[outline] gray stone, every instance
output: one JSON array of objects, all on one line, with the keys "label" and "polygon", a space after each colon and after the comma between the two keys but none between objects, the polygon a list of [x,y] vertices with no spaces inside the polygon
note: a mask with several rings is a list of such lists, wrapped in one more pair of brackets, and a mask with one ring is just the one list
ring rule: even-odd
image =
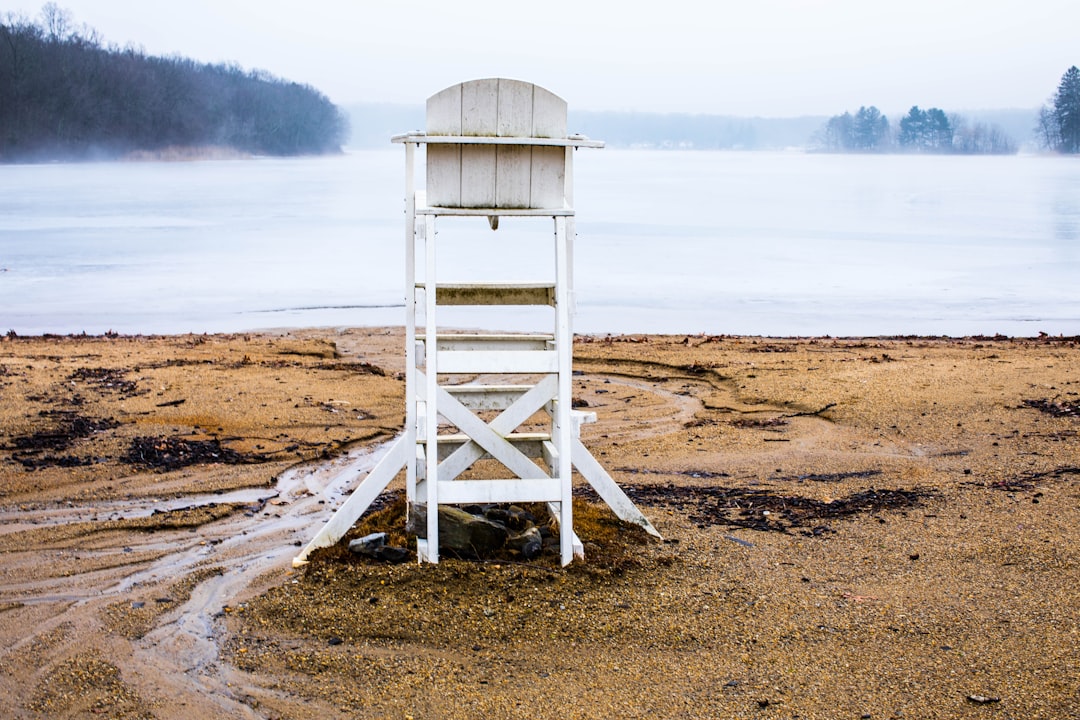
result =
[{"label": "gray stone", "polygon": [[386,545],[387,533],[379,533],[373,533],[350,542],[348,548],[351,552],[375,559],[379,561],[391,563],[401,563],[409,558],[410,552],[405,548]]},{"label": "gray stone", "polygon": [[[509,532],[504,525],[489,520],[481,515],[475,515],[457,507],[444,505],[439,507],[439,543],[440,551],[445,550],[462,556],[482,558],[498,551],[505,545]],[[426,507],[415,505],[410,509],[409,530],[422,538],[426,537]]]},{"label": "gray stone", "polygon": [[387,534],[382,532],[370,534],[361,538],[352,540],[348,546],[349,551],[368,556],[372,556],[381,548],[385,546]]},{"label": "gray stone", "polygon": [[517,552],[525,559],[532,559],[540,555],[543,547],[543,538],[539,530],[535,527],[530,527],[522,532],[509,537],[506,542],[507,547]]}]

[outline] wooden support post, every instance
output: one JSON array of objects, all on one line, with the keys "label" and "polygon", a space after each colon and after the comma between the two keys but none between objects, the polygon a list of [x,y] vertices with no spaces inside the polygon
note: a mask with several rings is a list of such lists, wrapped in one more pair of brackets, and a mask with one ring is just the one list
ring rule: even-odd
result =
[{"label": "wooden support post", "polygon": [[437,292],[435,215],[424,214],[425,238],[425,336],[427,340],[425,348],[425,371],[424,376],[426,408],[426,435],[425,439],[426,461],[426,495],[423,501],[427,511],[426,557],[419,557],[421,561],[437,563],[439,559],[438,534],[438,429],[439,423],[438,350],[430,340],[437,337]]}]

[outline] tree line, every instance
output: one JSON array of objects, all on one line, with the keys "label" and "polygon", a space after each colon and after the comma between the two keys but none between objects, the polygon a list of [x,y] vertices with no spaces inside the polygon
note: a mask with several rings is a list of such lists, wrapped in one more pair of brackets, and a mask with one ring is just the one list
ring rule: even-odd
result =
[{"label": "tree line", "polygon": [[997,125],[970,121],[958,114],[947,115],[941,108],[921,109],[914,105],[894,129],[886,116],[873,106],[863,106],[854,115],[849,112],[830,118],[812,140],[812,145],[815,149],[828,152],[907,152],[973,154],[1012,154],[1017,152],[1017,143]]},{"label": "tree line", "polygon": [[[981,154],[1011,154],[1017,151],[1016,142],[996,124],[972,123],[962,116],[955,114],[948,115],[939,108],[921,109],[914,105],[894,129],[886,118],[875,106],[863,107],[853,114],[849,112],[831,117],[815,135],[811,144],[818,150],[830,152],[903,152]],[[1080,154],[1080,69],[1073,65],[1063,76],[1056,93],[1040,110],[1034,132],[1040,147],[1061,153]]]},{"label": "tree line", "polygon": [[69,12],[50,2],[44,6],[38,23],[9,15],[0,24],[0,161],[51,159],[56,157],[113,158],[135,151],[158,151],[172,147],[221,146],[252,154],[279,155],[318,154],[339,151],[349,131],[347,116],[314,88],[280,79],[262,71],[246,71],[233,64],[202,64],[180,57],[152,57],[137,49],[105,46],[94,29],[74,27]]}]

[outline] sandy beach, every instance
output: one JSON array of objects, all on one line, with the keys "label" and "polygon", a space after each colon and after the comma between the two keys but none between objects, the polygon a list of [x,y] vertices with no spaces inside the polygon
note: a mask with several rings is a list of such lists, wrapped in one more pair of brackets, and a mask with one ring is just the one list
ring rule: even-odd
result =
[{"label": "sandy beach", "polygon": [[[331,547],[295,571],[291,560],[401,429],[404,420],[403,341],[399,328],[359,328],[159,337],[3,337],[0,348],[0,705],[12,718],[1016,718],[1080,718],[1080,338],[994,338],[792,339],[692,336],[584,337],[575,342],[574,403],[598,414],[581,438],[665,537],[661,542],[618,524],[584,487],[574,507],[587,559],[563,569],[548,555],[532,561],[446,559],[437,566],[377,563]],[[397,527],[398,481],[352,534]]]}]

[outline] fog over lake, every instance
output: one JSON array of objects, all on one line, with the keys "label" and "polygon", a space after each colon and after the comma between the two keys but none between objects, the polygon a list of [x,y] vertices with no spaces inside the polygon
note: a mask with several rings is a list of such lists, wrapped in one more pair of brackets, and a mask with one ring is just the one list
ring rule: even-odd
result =
[{"label": "fog over lake", "polygon": [[[1080,334],[1080,162],[1068,157],[1007,156],[824,155],[789,152],[636,151],[607,149],[578,151],[575,178],[578,238],[575,244],[576,332],[593,334],[643,332],[773,335],[863,335]],[[400,325],[404,320],[404,152],[397,148],[331,157],[158,163],[0,165],[0,330],[21,334],[217,332],[293,326]],[[495,233],[481,219],[439,221],[440,280],[539,280],[549,276],[549,221],[505,220]],[[493,314],[482,312],[451,318],[463,326],[504,329]]]}]

